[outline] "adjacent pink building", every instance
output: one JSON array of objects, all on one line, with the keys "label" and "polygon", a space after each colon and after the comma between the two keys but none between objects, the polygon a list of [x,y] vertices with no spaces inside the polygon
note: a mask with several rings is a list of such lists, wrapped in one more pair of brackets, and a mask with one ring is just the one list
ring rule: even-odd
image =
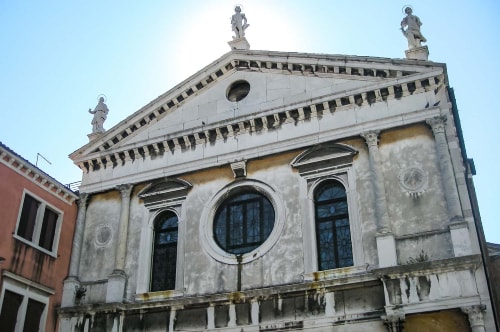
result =
[{"label": "adjacent pink building", "polygon": [[57,327],[57,316],[55,310],[61,303],[63,279],[67,277],[77,210],[76,201],[79,196],[1,143],[0,144],[0,330],[5,331],[54,331]]}]

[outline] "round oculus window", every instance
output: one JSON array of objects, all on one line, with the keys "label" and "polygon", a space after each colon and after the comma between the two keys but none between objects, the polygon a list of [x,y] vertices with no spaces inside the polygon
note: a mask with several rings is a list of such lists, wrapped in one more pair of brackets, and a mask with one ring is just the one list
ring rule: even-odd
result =
[{"label": "round oculus window", "polygon": [[267,197],[255,190],[250,190],[245,191],[234,194],[220,204],[215,214],[213,229],[215,241],[219,247],[228,253],[236,255],[241,255],[252,251],[261,245],[269,236],[273,229],[275,221],[275,212],[272,204]]},{"label": "round oculus window", "polygon": [[238,80],[240,81],[233,82],[229,87],[227,91],[227,95],[226,96],[229,101],[233,102],[237,102],[243,100],[248,94],[250,90],[250,85],[247,81],[243,80]]}]

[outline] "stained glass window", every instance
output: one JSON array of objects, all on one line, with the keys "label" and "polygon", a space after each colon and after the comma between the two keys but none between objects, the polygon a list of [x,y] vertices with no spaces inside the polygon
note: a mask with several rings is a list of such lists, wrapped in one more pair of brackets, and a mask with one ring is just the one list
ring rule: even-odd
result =
[{"label": "stained glass window", "polygon": [[352,251],[346,191],[342,184],[337,181],[332,180],[323,182],[316,190],[314,195],[315,203],[315,210],[318,260],[319,270],[323,270],[339,268],[353,265]]},{"label": "stained glass window", "polygon": [[223,202],[219,207],[216,213],[214,223],[214,237],[217,244],[227,252],[234,254],[244,254],[253,250],[262,244],[268,237],[272,231],[275,220],[275,213],[272,204],[265,196],[258,192],[250,189],[249,191],[241,192],[232,196]]},{"label": "stained glass window", "polygon": [[158,291],[175,289],[176,267],[178,232],[178,219],[175,213],[169,211],[165,211],[158,216],[155,221],[154,242],[152,268],[151,291]]}]

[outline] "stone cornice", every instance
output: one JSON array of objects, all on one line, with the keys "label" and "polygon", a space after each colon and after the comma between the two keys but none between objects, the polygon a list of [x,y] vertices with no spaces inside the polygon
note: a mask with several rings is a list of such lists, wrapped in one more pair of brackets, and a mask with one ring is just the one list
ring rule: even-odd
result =
[{"label": "stone cornice", "polygon": [[325,112],[332,112],[366,106],[392,99],[397,99],[411,95],[436,90],[443,85],[444,77],[441,70],[429,73],[421,73],[367,86],[361,89],[354,89],[348,92],[336,93],[319,97],[312,100],[307,100],[245,116],[231,121],[223,121],[206,126],[172,133],[162,137],[139,144],[121,147],[112,151],[98,150],[80,158],[74,154],[73,161],[85,172],[90,172],[96,169],[120,166],[127,162],[171,151],[189,149],[199,144],[214,143],[218,140],[224,140],[228,137],[245,133],[278,128],[285,123],[298,123],[321,115]]},{"label": "stone cornice", "polygon": [[[428,62],[425,66],[416,66],[413,61],[366,57],[278,52],[254,51],[233,51],[223,56],[151,102],[118,124],[98,139],[73,152],[69,157],[76,162],[80,155],[92,152],[106,151],[150,122],[157,121],[183,104],[192,96],[196,95],[210,86],[226,74],[241,70],[280,73],[299,75],[350,77],[364,77],[365,80],[374,79],[378,81],[386,79],[397,79],[407,76],[437,70],[443,73],[444,64]],[[396,90],[396,95],[400,92]]]},{"label": "stone cornice", "polygon": [[456,271],[469,270],[474,271],[482,265],[481,255],[470,255],[468,256],[455,257],[446,259],[428,261],[411,264],[399,265],[385,268],[372,269],[369,271],[380,277],[395,279],[396,278],[400,278],[406,276],[424,276],[436,272],[443,273]]},{"label": "stone cornice", "polygon": [[71,205],[79,196],[62,184],[57,181],[23,158],[21,157],[0,142],[0,162],[9,168],[22,176],[41,188],[55,196],[66,203]]},{"label": "stone cornice", "polygon": [[[88,310],[91,305],[93,309],[101,311],[116,310],[134,310],[166,306],[175,308],[204,307],[211,305],[224,305],[230,303],[239,303],[248,302],[257,299],[262,299],[295,296],[302,295],[306,292],[319,293],[332,292],[349,289],[354,289],[362,287],[376,287],[381,286],[380,280],[373,274],[365,271],[364,273],[358,273],[351,275],[344,275],[327,280],[315,281],[306,281],[258,289],[245,290],[238,292],[209,294],[203,295],[190,295],[180,294],[174,291],[161,292],[161,299],[155,296],[156,293],[135,294],[136,301],[122,304],[92,304],[74,307],[61,308],[57,311],[63,315],[79,311],[83,309]],[[332,270],[330,274],[334,275],[336,271]]]},{"label": "stone cornice", "polygon": [[[181,159],[173,158],[174,154],[170,152],[161,155],[165,160],[162,167],[152,169],[134,173],[122,172],[120,176],[108,177],[104,175],[99,177],[99,181],[83,182],[80,190],[91,193],[108,190],[121,183],[129,181],[139,183],[165,177],[174,177],[197,170],[229,164],[243,155],[248,160],[283,151],[306,148],[314,145],[358,136],[361,131],[369,130],[384,130],[391,128],[425,122],[427,118],[439,115],[442,111],[437,107],[416,110],[402,114],[398,114],[380,119],[370,121],[369,127],[365,122],[355,124],[349,123],[342,127],[322,132],[319,136],[317,131],[305,134],[300,137],[285,138],[275,141],[271,144],[265,144],[261,146],[249,146],[235,150],[220,152],[215,155],[204,155],[201,160],[197,151],[198,147],[203,150],[214,147],[210,144],[197,145],[195,150],[189,149],[175,152],[196,155],[196,160],[186,155]],[[329,113],[322,118],[316,117],[315,121],[330,121],[334,115]],[[128,161],[123,167],[134,167],[132,162]],[[142,159],[138,162],[147,162],[147,159]],[[109,170],[101,170],[105,173]]]}]

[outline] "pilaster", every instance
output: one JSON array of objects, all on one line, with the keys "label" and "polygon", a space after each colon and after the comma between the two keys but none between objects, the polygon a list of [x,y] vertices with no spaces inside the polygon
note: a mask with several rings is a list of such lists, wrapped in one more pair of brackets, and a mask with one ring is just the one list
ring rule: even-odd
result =
[{"label": "pilaster", "polygon": [[125,289],[127,278],[127,276],[124,271],[120,270],[115,270],[109,275],[108,280],[106,296],[106,302],[109,303],[118,302],[122,302],[124,298],[125,294]]},{"label": "pilaster", "polygon": [[397,265],[396,245],[395,240],[390,228],[384,180],[381,168],[380,156],[378,146],[378,138],[380,131],[371,131],[360,134],[365,140],[368,147],[370,168],[374,195],[374,203],[377,232],[377,249],[380,267],[384,267]]},{"label": "pilaster", "polygon": [[437,155],[447,206],[448,215],[450,222],[450,230],[455,256],[463,256],[471,253],[471,247],[469,233],[467,224],[464,220],[457,187],[454,174],[451,158],[448,148],[448,144],[446,139],[445,126],[447,120],[446,116],[440,116],[425,120],[431,128],[435,138]]},{"label": "pilaster", "polygon": [[68,277],[64,280],[63,293],[61,303],[61,307],[69,307],[75,305],[75,295],[76,289],[80,287],[80,282],[78,278],[81,253],[86,217],[87,200],[89,196],[87,193],[80,193],[78,202],[78,210],[73,240],[69,271]]},{"label": "pilaster", "polygon": [[124,300],[127,275],[124,270],[127,246],[127,241],[130,205],[130,196],[133,186],[130,184],[125,184],[115,187],[120,190],[121,198],[121,204],[120,217],[119,232],[117,242],[117,247],[113,272],[109,275],[108,280],[106,298],[106,303],[115,302],[121,302]]},{"label": "pilaster", "polygon": [[80,197],[78,201],[78,210],[73,242],[72,249],[70,264],[69,269],[69,276],[75,277],[77,278],[79,273],[79,269],[82,245],[85,225],[86,217],[87,200],[89,196],[87,193],[80,193]]},{"label": "pilaster", "polygon": [[129,184],[125,184],[115,187],[120,191],[121,197],[120,224],[117,245],[117,249],[115,259],[115,270],[124,270],[126,253],[129,218],[130,204],[130,197],[133,185]]}]

